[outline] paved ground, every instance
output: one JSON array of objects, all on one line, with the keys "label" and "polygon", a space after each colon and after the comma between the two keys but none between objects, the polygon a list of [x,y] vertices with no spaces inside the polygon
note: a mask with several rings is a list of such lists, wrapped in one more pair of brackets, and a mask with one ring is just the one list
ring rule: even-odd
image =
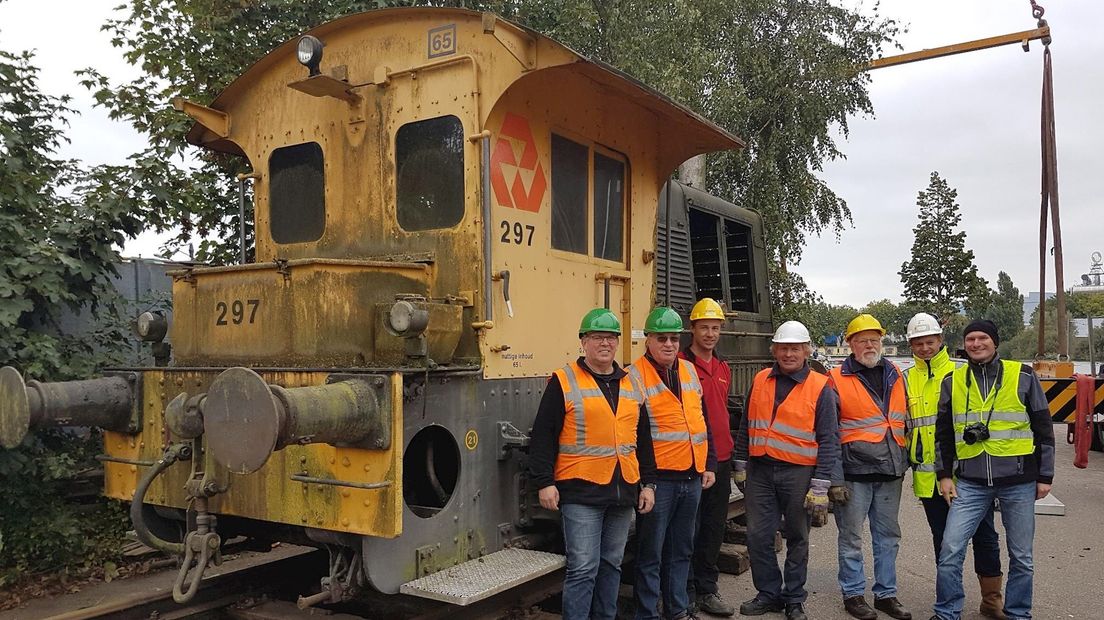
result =
[{"label": "paved ground", "polygon": [[[1104,606],[1101,602],[1104,591],[1104,453],[1091,452],[1088,469],[1073,468],[1073,448],[1065,443],[1065,425],[1055,425],[1058,464],[1053,494],[1066,505],[1066,516],[1038,516],[1035,541],[1034,617],[1041,620],[1071,618],[1104,619]],[[903,537],[897,565],[899,597],[917,620],[930,618],[935,589],[935,570],[929,531],[922,508],[912,495],[910,477],[907,477],[900,515]],[[807,613],[814,620],[841,620],[850,618],[843,608],[837,584],[836,527],[831,519],[828,525],[813,532],[810,554]],[[736,603],[754,597],[750,573],[738,576],[722,575],[721,594],[728,600]],[[972,574],[972,558],[966,560],[966,609],[963,618],[970,620],[981,618],[976,609],[980,599],[977,581]],[[869,602],[872,571],[869,532],[865,544]],[[780,614],[770,614],[762,618],[780,618]]]}]

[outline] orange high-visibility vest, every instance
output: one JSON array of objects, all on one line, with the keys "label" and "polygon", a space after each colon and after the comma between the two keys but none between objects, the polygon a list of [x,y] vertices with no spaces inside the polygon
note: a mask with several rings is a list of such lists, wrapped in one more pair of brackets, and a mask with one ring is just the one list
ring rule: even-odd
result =
[{"label": "orange high-visibility vest", "polygon": [[887,431],[891,431],[894,439],[899,446],[905,447],[905,422],[907,415],[907,403],[903,377],[895,365],[894,370],[898,377],[889,395],[888,420],[857,375],[843,375],[840,367],[833,368],[829,373],[840,398],[840,443],[859,441],[877,443],[883,440]]},{"label": "orange high-visibility vest", "polygon": [[554,372],[564,394],[565,416],[554,472],[554,480],[581,479],[598,484],[611,483],[616,466],[620,464],[622,476],[627,483],[637,483],[640,479],[636,450],[639,409],[642,398],[628,375],[622,377],[616,413],[611,410],[609,402],[592,375],[584,370],[575,361]]},{"label": "orange high-visibility vest", "polygon": [[796,384],[774,412],[776,381],[769,368],[760,371],[755,377],[748,406],[749,455],[754,456],[768,456],[783,461],[800,465],[815,465],[818,452],[815,430],[815,419],[816,405],[822,391],[828,383],[828,377],[815,372],[809,372],[807,378]]},{"label": "orange high-visibility vest", "polygon": [[641,388],[648,407],[653,448],[658,469],[673,471],[684,471],[692,467],[699,473],[704,473],[708,451],[707,431],[702,404],[702,389],[695,370],[690,362],[677,358],[682,401],[666,386],[648,359],[641,357],[632,364],[628,372]]}]

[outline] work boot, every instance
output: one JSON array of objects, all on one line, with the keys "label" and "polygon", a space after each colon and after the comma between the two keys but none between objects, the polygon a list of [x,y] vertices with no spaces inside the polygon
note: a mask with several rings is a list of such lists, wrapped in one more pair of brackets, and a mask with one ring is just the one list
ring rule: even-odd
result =
[{"label": "work boot", "polygon": [[891,617],[900,620],[911,620],[911,613],[907,611],[896,597],[885,597],[887,598],[875,599],[874,608],[885,613]]},{"label": "work boot", "polygon": [[863,596],[858,596],[848,597],[844,599],[844,607],[848,614],[859,620],[877,620],[877,613],[868,604]]},{"label": "work boot", "polygon": [[735,607],[721,599],[717,593],[708,593],[698,597],[696,603],[697,610],[713,615],[727,617],[735,615]]},{"label": "work boot", "polygon": [[984,616],[1000,620],[1006,620],[1007,616],[1003,613],[1002,579],[1001,575],[989,577],[978,575],[982,599],[980,606],[980,613]]},{"label": "work boot", "polygon": [[765,601],[757,597],[745,602],[740,605],[740,614],[746,616],[757,616],[772,612],[779,612],[783,610],[782,604],[778,602]]},{"label": "work boot", "polygon": [[802,603],[787,603],[785,606],[785,616],[787,620],[808,620],[804,610]]}]

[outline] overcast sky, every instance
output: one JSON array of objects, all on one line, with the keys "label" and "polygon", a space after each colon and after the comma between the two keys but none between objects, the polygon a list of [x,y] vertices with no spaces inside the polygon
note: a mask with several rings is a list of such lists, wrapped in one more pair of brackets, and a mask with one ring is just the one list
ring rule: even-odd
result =
[{"label": "overcast sky", "polygon": [[[930,172],[937,170],[959,193],[968,245],[975,252],[980,272],[994,287],[998,271],[1005,269],[1022,292],[1038,290],[1039,127],[1042,45],[1034,41],[1029,54],[1011,46],[875,71],[870,88],[877,118],[852,118],[850,136],[840,144],[848,159],[830,164],[822,175],[852,209],[855,224],[841,235],[809,240],[798,272],[829,302],[859,305],[878,298],[899,299],[902,288],[897,272],[909,256],[917,193],[927,187]],[[1093,250],[1104,250],[1104,222],[1099,203],[1104,126],[1098,112],[1104,92],[1100,59],[1104,57],[1104,3],[1094,0],[1041,1],[1054,32],[1053,55],[1060,190],[1067,286],[1078,282]],[[91,96],[78,85],[72,71],[91,64],[120,79],[134,74],[99,28],[120,0],[0,0],[0,50],[36,49],[42,89],[52,94],[70,94],[81,116],[72,120],[71,143],[63,153],[91,164],[120,161],[143,146],[142,139],[125,125],[109,121],[104,112],[92,108]],[[882,0],[882,13],[906,23],[910,29],[900,39],[906,52],[1034,28],[1028,0],[971,0],[967,2],[918,2],[914,0]],[[153,256],[158,241],[148,236],[127,245],[126,253]]]}]

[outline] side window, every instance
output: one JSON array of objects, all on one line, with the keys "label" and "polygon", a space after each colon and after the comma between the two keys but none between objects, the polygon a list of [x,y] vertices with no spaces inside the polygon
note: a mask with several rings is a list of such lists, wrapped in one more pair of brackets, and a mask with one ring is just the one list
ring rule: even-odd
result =
[{"label": "side window", "polygon": [[322,237],[325,226],[325,192],[323,152],[319,143],[312,142],[275,149],[269,157],[270,232],[275,243],[296,243],[314,241]]},{"label": "side window", "polygon": [[719,235],[719,218],[714,215],[691,208],[689,212],[690,228],[690,237],[694,275],[695,293],[696,298],[709,297],[721,301],[725,299],[722,272],[722,259]]},{"label": "side window", "polygon": [[400,227],[408,231],[416,231],[451,227],[462,220],[464,212],[464,139],[462,123],[455,115],[407,123],[398,129],[395,140],[397,216]]},{"label": "side window", "polygon": [[624,163],[596,152],[594,156],[594,186],[593,190],[594,218],[594,256],[605,259],[619,262],[623,260],[624,181],[625,171]]},{"label": "side window", "polygon": [[587,209],[588,163],[589,150],[587,146],[582,145],[557,135],[552,134],[552,164],[551,169],[552,185],[552,230],[551,243],[553,248],[581,254],[587,254]]},{"label": "side window", "polygon": [[724,220],[725,245],[727,260],[728,281],[731,298],[731,309],[737,311],[756,312],[756,300],[752,256],[752,231],[750,227],[731,220]]}]

